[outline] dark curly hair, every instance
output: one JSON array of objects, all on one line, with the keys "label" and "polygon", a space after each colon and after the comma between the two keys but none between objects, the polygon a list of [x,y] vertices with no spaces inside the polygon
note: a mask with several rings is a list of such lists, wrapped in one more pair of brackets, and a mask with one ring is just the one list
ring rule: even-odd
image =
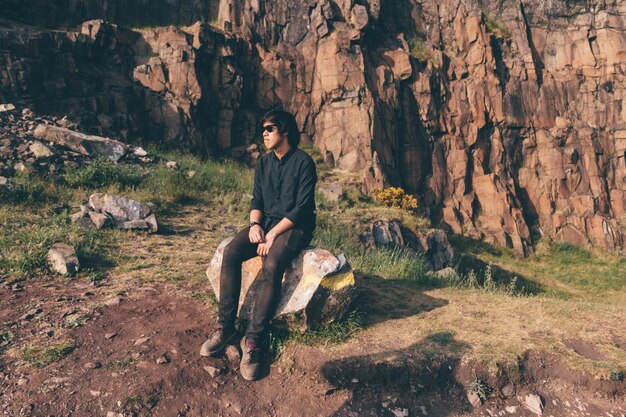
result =
[{"label": "dark curly hair", "polygon": [[300,142],[300,133],[294,115],[286,111],[278,109],[273,109],[264,114],[261,120],[261,125],[267,122],[277,125],[280,135],[287,134],[288,141],[291,147],[297,147]]}]

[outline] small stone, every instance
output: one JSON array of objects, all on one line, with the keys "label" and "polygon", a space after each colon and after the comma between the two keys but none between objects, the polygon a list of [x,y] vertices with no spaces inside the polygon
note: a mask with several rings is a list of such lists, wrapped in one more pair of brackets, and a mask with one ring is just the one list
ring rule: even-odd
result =
[{"label": "small stone", "polygon": [[143,337],[138,339],[134,342],[134,346],[138,346],[147,343],[150,339],[150,337]]},{"label": "small stone", "polygon": [[428,414],[427,410],[425,406],[419,406],[420,410],[424,416],[427,416]]},{"label": "small stone", "polygon": [[392,403],[389,401],[385,401],[381,403],[382,407],[384,408],[388,408],[388,406]]},{"label": "small stone", "polygon": [[158,225],[156,217],[153,213],[151,215],[144,219],[148,227],[149,233],[156,233],[158,230]]},{"label": "small stone", "polygon": [[535,394],[530,394],[525,396],[523,403],[525,407],[535,414],[540,416],[543,414],[544,404],[543,399],[539,395]]},{"label": "small stone", "polygon": [[104,304],[108,306],[116,306],[120,304],[121,300],[121,298],[119,297],[115,297],[105,302]]},{"label": "small stone", "polygon": [[223,369],[211,366],[206,366],[202,368],[213,378],[223,373]]},{"label": "small stone", "polygon": [[24,377],[23,377],[19,379],[17,383],[19,387],[20,386],[23,386],[27,384],[28,383],[28,379]]},{"label": "small stone", "polygon": [[132,221],[127,221],[120,224],[120,228],[122,229],[133,230],[138,229],[142,230],[149,229],[149,227],[147,222],[143,220],[130,220]]},{"label": "small stone", "polygon": [[67,275],[71,275],[79,271],[79,262],[74,248],[66,244],[60,243],[55,243],[48,252],[47,259],[49,265],[52,270],[60,274]]},{"label": "small stone", "polygon": [[117,336],[117,333],[115,332],[109,332],[111,333],[106,333],[105,336],[106,339],[111,339],[116,336]]},{"label": "small stone", "polygon": [[72,223],[76,223],[78,222],[85,217],[85,214],[82,210],[71,215],[70,216]]},{"label": "small stone", "polygon": [[89,212],[88,214],[91,220],[97,229],[99,229],[105,226],[109,220],[109,218],[105,215],[101,213],[93,212]]},{"label": "small stone", "polygon": [[13,104],[9,103],[5,104],[0,104],[0,113],[15,110],[15,106]]},{"label": "small stone", "polygon": [[511,384],[506,384],[502,389],[502,395],[506,398],[512,398],[515,394],[515,387]]},{"label": "small stone", "polygon": [[86,362],[83,367],[86,369],[97,369],[101,367],[102,366],[100,362]]},{"label": "small stone", "polygon": [[148,155],[148,154],[143,148],[139,147],[138,147],[133,150],[133,155],[140,157],[144,157]]},{"label": "small stone", "polygon": [[225,355],[229,363],[234,370],[238,369],[240,364],[241,358],[239,351],[236,347],[232,345],[228,345],[225,350]]},{"label": "small stone", "polygon": [[41,142],[36,141],[31,144],[29,148],[30,150],[34,155],[36,159],[50,157],[54,155],[54,152],[47,146],[41,143]]},{"label": "small stone", "polygon": [[355,378],[354,378],[350,381],[355,384],[359,383],[359,379]]},{"label": "small stone", "polygon": [[90,395],[95,396],[93,397],[97,397],[101,395],[101,392],[100,391],[90,390]]},{"label": "small stone", "polygon": [[165,364],[169,363],[169,362],[168,358],[164,355],[156,359],[156,363],[159,364]]},{"label": "small stone", "polygon": [[170,161],[166,162],[166,167],[172,169],[177,169],[178,167],[178,165],[176,161]]},{"label": "small stone", "polygon": [[80,218],[74,223],[78,226],[82,228],[87,228],[87,229],[91,228],[95,228],[95,225],[89,216],[84,216]]},{"label": "small stone", "polygon": [[506,412],[510,414],[515,414],[517,412],[518,408],[518,406],[506,406],[505,409]]},{"label": "small stone", "polygon": [[20,162],[16,164],[15,163],[14,169],[18,172],[25,173],[29,172],[29,169],[24,163]]},{"label": "small stone", "polygon": [[409,410],[405,408],[393,408],[388,411],[391,411],[394,415],[396,417],[409,417]]},{"label": "small stone", "polygon": [[192,170],[188,171],[187,174],[188,178],[192,178],[196,175],[196,171]]},{"label": "small stone", "polygon": [[482,405],[482,401],[481,399],[476,392],[469,390],[466,393],[467,398],[472,407],[477,408],[481,406]]}]

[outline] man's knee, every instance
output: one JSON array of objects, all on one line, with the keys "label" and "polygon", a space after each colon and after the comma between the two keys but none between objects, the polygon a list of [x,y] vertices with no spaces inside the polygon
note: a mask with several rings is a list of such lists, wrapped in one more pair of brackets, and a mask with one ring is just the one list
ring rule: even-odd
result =
[{"label": "man's knee", "polygon": [[241,248],[237,245],[235,241],[231,241],[224,249],[223,254],[223,262],[229,263],[236,262],[242,262],[242,252]]}]

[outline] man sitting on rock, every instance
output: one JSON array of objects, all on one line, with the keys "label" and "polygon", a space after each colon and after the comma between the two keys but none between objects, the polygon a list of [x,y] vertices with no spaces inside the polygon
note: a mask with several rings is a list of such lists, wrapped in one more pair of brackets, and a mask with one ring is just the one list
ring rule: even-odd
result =
[{"label": "man sitting on rock", "polygon": [[264,115],[262,119],[264,145],[270,151],[261,157],[256,165],[249,226],[237,234],[224,250],[220,276],[218,328],[202,346],[200,355],[211,356],[223,350],[235,334],[235,323],[241,287],[243,262],[258,255],[264,259],[251,320],[241,341],[242,357],[240,367],[241,374],[247,380],[257,380],[260,370],[260,350],[266,336],[269,323],[280,300],[283,273],[291,262],[311,241],[316,219],[314,195],[317,178],[315,165],[311,157],[297,147],[300,141],[300,134],[293,114],[279,110],[272,110]]}]

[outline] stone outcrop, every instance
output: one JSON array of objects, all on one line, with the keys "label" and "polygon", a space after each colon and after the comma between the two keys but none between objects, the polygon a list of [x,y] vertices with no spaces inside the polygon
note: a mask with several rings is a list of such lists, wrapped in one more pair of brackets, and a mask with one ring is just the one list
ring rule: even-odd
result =
[{"label": "stone outcrop", "polygon": [[81,210],[71,215],[72,222],[82,227],[94,227],[99,229],[109,224],[113,224],[119,228],[124,229],[130,229],[145,230],[152,234],[158,232],[158,222],[149,205],[117,195],[95,193],[90,196],[88,204],[81,206]]},{"label": "stone outcrop", "polygon": [[[438,2],[387,1],[369,0],[363,2],[316,0],[304,2],[271,1],[259,2],[181,0],[181,8],[169,16],[169,23],[187,23],[200,14],[214,25],[200,24],[181,30],[172,27],[135,31],[99,22],[85,23],[78,31],[54,32],[31,29],[29,37],[4,23],[0,29],[0,103],[26,97],[44,108],[47,103],[60,111],[86,109],[81,116],[87,132],[132,140],[151,138],[209,153],[250,143],[256,131],[255,116],[279,104],[296,113],[304,139],[315,144],[335,167],[360,173],[367,190],[397,184],[420,197],[420,205],[456,232],[511,248],[520,255],[532,252],[532,236],[622,251],[626,221],[626,107],[623,103],[626,48],[624,3],[614,0],[598,3],[562,2],[446,0]],[[32,23],[62,24],[85,18],[106,18],[126,24],[143,0],[107,3],[108,9],[84,0],[77,2],[56,2],[48,21],[43,15],[24,14]],[[146,16],[172,10],[164,1],[149,7]],[[105,73],[103,86],[93,82],[94,73]],[[55,11],[62,7],[68,11],[63,19]]]},{"label": "stone outcrop", "polygon": [[[328,251],[320,248],[311,248],[303,250],[284,273],[280,301],[277,307],[275,317],[287,315],[293,325],[302,328],[310,328],[343,318],[350,310],[355,284],[353,271],[343,255],[337,257]],[[255,296],[259,288],[262,263],[261,257],[256,257],[244,262],[242,269],[242,282],[238,316],[245,319],[250,319],[254,306]],[[221,243],[216,251],[206,272],[215,295],[219,300],[219,278],[223,256],[223,251],[232,238],[228,238]]]},{"label": "stone outcrop", "polygon": [[421,230],[416,234],[403,227],[400,222],[396,220],[380,219],[372,222],[369,226],[359,237],[361,244],[368,250],[375,250],[379,247],[407,249],[412,251],[423,260],[425,270],[430,271],[436,271],[455,266],[456,258],[455,252],[450,244],[444,231],[437,229],[433,229]]},{"label": "stone outcrop", "polygon": [[[50,125],[40,124],[33,132],[34,137],[43,140],[55,143],[66,148],[84,155],[113,162],[118,162],[126,153],[128,149],[127,145],[118,141],[102,137],[84,134],[67,129]],[[38,157],[52,155],[51,151],[41,143],[36,142],[30,145],[30,150]]]}]

